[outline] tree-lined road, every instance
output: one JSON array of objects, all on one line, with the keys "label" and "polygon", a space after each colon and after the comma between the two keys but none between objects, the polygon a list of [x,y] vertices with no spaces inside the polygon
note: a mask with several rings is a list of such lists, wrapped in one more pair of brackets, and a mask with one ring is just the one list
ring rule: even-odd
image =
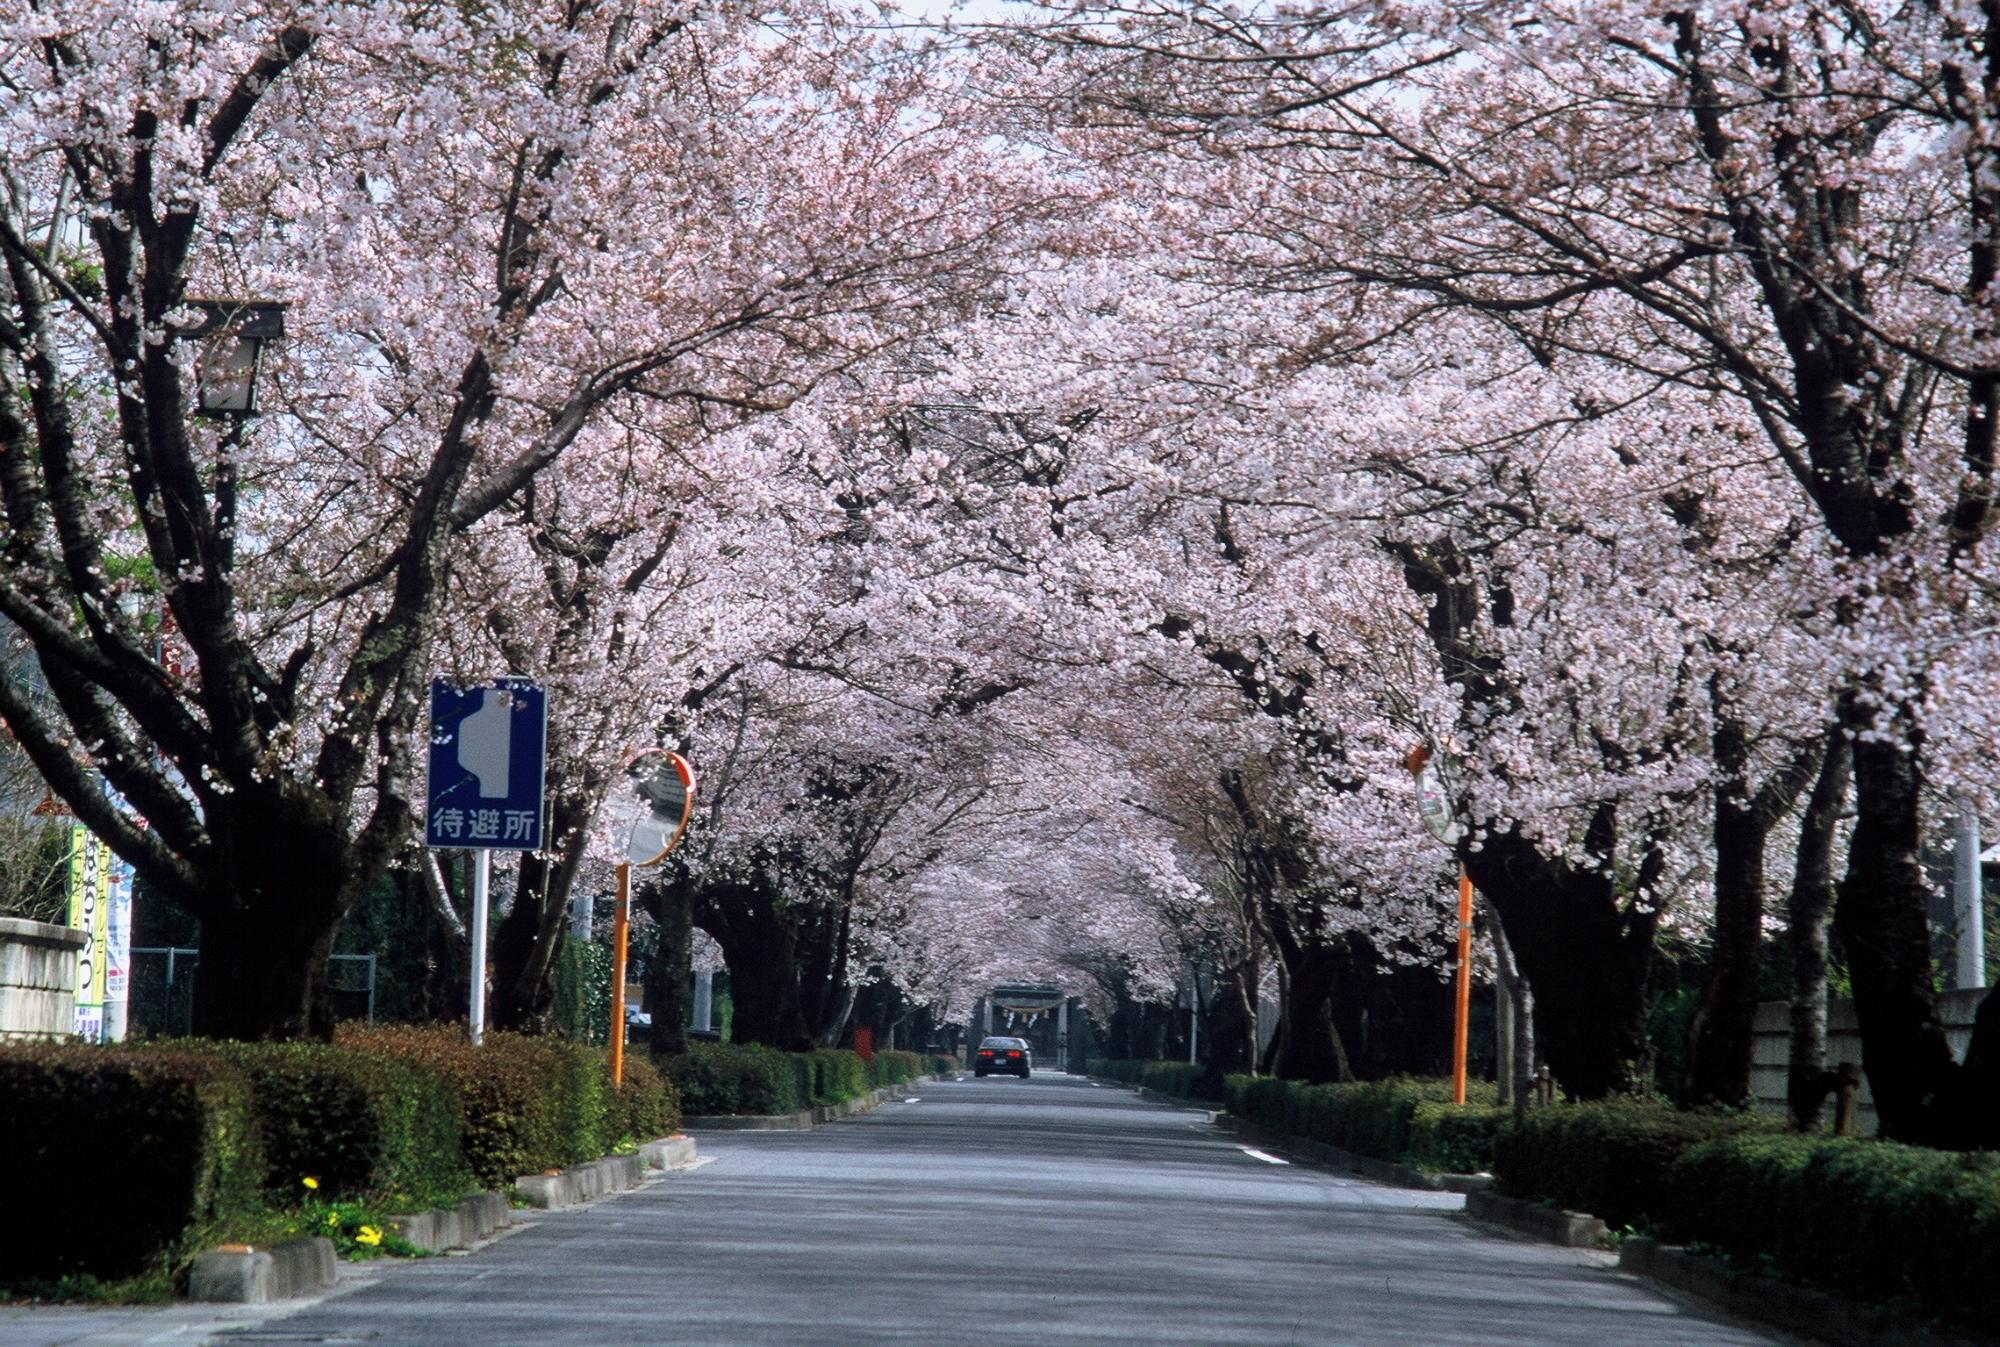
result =
[{"label": "tree-lined road", "polygon": [[533,1347],[537,1344],[1103,1344],[1435,1344],[1735,1347],[1792,1341],[1701,1315],[1610,1269],[1608,1257],[1493,1235],[1462,1220],[1458,1196],[1396,1190],[1258,1158],[1196,1113],[1067,1076],[928,1083],[916,1099],[809,1133],[725,1133],[700,1138],[712,1164],[596,1206],[549,1214],[474,1256],[383,1266],[362,1285],[290,1316],[213,1339],[217,1344],[379,1342],[444,1347]]}]

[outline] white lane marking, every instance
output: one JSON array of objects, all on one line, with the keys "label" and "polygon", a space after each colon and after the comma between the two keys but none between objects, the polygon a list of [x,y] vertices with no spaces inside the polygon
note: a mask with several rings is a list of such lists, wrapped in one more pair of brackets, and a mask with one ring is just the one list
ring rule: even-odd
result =
[{"label": "white lane marking", "polygon": [[900,1101],[906,1104],[912,1104],[921,1102],[921,1097],[911,1097]]},{"label": "white lane marking", "polygon": [[1284,1166],[1289,1165],[1289,1161],[1246,1146],[1238,1147],[1247,1155],[1269,1164]]},{"label": "white lane marking", "polygon": [[1089,1083],[1092,1088],[1101,1088],[1101,1083],[1093,1081]]}]

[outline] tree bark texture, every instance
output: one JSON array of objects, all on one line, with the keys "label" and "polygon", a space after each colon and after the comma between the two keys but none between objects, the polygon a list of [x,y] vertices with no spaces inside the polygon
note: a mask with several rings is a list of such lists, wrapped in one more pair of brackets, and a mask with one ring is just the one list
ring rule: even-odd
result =
[{"label": "tree bark texture", "polygon": [[686,884],[650,878],[639,889],[635,899],[654,919],[658,927],[658,951],[647,972],[646,993],[652,1019],[651,1050],[657,1055],[672,1055],[687,1052],[692,1008],[692,902]]},{"label": "tree bark texture", "polygon": [[1848,795],[1852,759],[1844,736],[1838,728],[1830,732],[1822,766],[1803,815],[1788,911],[1788,940],[1792,981],[1787,1096],[1793,1127],[1805,1132],[1817,1129],[1829,1087],[1826,1074],[1828,967],[1829,963],[1828,922],[1834,895],[1834,852],[1837,828]]},{"label": "tree bark texture", "polygon": [[1648,990],[1657,912],[1619,901],[1611,875],[1549,859],[1514,830],[1486,838],[1479,850],[1465,853],[1465,864],[1479,890],[1500,914],[1519,966],[1534,993],[1534,1034],[1554,1078],[1571,1098],[1588,1100],[1641,1091],[1646,1086]]}]

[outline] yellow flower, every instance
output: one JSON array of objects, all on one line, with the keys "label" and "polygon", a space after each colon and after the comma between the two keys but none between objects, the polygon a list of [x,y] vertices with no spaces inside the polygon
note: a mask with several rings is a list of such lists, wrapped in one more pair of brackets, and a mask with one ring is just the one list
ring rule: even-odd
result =
[{"label": "yellow flower", "polygon": [[357,1243],[372,1246],[378,1246],[382,1239],[382,1231],[370,1225],[363,1225],[359,1229],[355,1237]]},{"label": "yellow flower", "polygon": [[326,1224],[330,1227],[338,1226],[340,1222],[340,1218],[338,1213],[329,1212],[326,1217]]},{"label": "yellow flower", "polygon": [[305,1176],[302,1181],[305,1188],[309,1190],[316,1190],[320,1187],[319,1182],[315,1177],[309,1176]]}]

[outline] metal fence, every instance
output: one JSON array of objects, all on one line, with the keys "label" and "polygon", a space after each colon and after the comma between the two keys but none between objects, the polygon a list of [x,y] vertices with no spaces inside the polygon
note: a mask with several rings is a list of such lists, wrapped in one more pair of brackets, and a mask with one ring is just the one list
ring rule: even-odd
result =
[{"label": "metal fence", "polygon": [[[194,982],[199,970],[199,950],[185,947],[136,947],[132,949],[128,1032],[135,1037],[183,1037],[191,1032]],[[374,1020],[376,1000],[377,956],[370,954],[334,954],[329,959],[329,992],[336,1020]]]}]

